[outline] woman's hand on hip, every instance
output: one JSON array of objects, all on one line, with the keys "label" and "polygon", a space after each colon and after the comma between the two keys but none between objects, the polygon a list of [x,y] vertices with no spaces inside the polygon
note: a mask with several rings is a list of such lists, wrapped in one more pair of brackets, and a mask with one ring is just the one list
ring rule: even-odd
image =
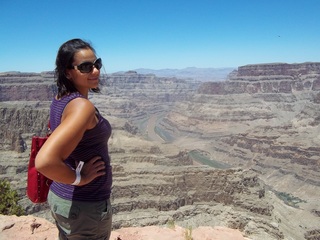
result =
[{"label": "woman's hand on hip", "polygon": [[81,171],[81,180],[79,184],[79,186],[88,184],[96,178],[98,177],[106,174],[105,164],[103,160],[102,160],[100,156],[95,156],[97,157],[94,157],[84,164],[84,165]]}]

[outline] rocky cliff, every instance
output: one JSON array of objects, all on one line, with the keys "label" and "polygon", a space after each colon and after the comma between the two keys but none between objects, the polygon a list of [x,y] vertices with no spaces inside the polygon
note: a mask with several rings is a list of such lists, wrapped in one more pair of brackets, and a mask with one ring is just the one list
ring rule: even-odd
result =
[{"label": "rocky cliff", "polygon": [[46,101],[51,100],[54,95],[55,91],[55,87],[54,78],[53,72],[31,73],[9,72],[5,73],[0,73],[0,102],[11,101]]},{"label": "rocky cliff", "polygon": [[[320,170],[319,153],[319,114],[320,110],[318,85],[320,78],[319,63],[294,64],[296,65],[280,64],[256,65],[239,67],[237,71],[232,73],[227,81],[220,83],[202,83],[197,92],[190,101],[177,103],[159,124],[168,135],[175,136],[175,144],[190,150],[198,149],[205,153],[197,158],[199,162],[206,158],[212,162],[218,161],[245,169],[252,169],[259,173],[259,176],[276,195],[288,205],[300,209],[304,209],[306,213],[315,216],[317,224],[306,233],[319,232],[319,215],[313,213],[320,211],[317,201],[319,197]],[[320,236],[316,235],[315,239]]]},{"label": "rocky cliff", "polygon": [[[57,91],[55,85],[53,72],[31,73],[9,72],[7,73],[0,73],[0,115],[1,119],[0,130],[0,150],[9,150],[24,151],[26,147],[25,140],[22,136],[23,134],[32,135],[36,134],[45,135],[47,127],[50,102]],[[154,110],[157,108],[154,104],[167,102],[169,104],[176,101],[182,101],[189,98],[195,91],[200,82],[182,80],[174,78],[160,78],[152,74],[144,75],[133,72],[129,72],[120,74],[104,75],[101,78],[102,90],[101,99],[110,96],[115,99],[114,106],[110,107],[114,114],[120,117],[127,116],[127,109],[136,109],[138,114],[146,115],[146,112],[139,109],[139,103],[149,102]]]},{"label": "rocky cliff", "polygon": [[[130,72],[102,77],[101,94],[90,95],[90,99],[109,120],[114,130],[110,142],[110,150],[114,175],[114,185],[112,199],[114,211],[114,228],[133,226],[162,225],[172,221],[181,226],[225,226],[240,230],[245,236],[255,239],[317,239],[320,225],[319,185],[320,181],[319,169],[320,141],[318,136],[319,120],[319,92],[317,87],[319,79],[319,63],[306,63],[294,65],[280,64],[252,65],[240,67],[230,75],[228,81],[216,83],[203,83],[173,78],[162,78]],[[54,92],[52,72],[42,79],[41,74],[21,74],[21,82],[28,81],[19,91],[6,96],[1,89],[1,130],[3,146],[0,152],[0,177],[10,179],[12,185],[22,196],[21,202],[29,214],[50,218],[46,205],[33,205],[25,197],[26,170],[31,136],[36,133],[44,134],[47,121],[49,101]],[[0,89],[9,86],[13,89],[19,78],[17,73],[12,74],[2,74]],[[41,82],[34,100],[20,99],[27,94],[30,79]]]},{"label": "rocky cliff", "polygon": [[202,84],[199,88],[198,93],[207,94],[236,94],[247,93],[251,94],[256,93],[289,93],[307,91],[320,91],[320,63],[285,64],[272,64],[250,65],[239,67],[238,70],[233,71],[226,82],[209,82]]}]

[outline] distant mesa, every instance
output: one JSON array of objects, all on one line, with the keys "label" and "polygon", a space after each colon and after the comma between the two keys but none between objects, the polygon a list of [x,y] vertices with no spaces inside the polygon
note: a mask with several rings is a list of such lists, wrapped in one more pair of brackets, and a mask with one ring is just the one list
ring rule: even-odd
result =
[{"label": "distant mesa", "polygon": [[222,81],[226,80],[229,73],[236,69],[236,68],[232,67],[222,68],[205,68],[187,67],[189,68],[177,69],[163,69],[157,70],[141,68],[139,69],[135,69],[136,72],[142,74],[153,74],[159,77],[173,77],[185,79],[190,79],[199,81],[203,82],[208,81]]}]

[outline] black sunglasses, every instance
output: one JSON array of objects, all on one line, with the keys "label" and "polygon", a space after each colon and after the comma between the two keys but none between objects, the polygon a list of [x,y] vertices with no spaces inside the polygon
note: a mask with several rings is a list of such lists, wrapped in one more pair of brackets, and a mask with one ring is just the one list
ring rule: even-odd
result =
[{"label": "black sunglasses", "polygon": [[82,73],[89,73],[93,71],[93,67],[94,67],[99,70],[100,70],[102,66],[102,62],[101,58],[96,59],[93,63],[91,62],[84,62],[76,66],[72,66],[71,68],[73,69],[77,69]]}]

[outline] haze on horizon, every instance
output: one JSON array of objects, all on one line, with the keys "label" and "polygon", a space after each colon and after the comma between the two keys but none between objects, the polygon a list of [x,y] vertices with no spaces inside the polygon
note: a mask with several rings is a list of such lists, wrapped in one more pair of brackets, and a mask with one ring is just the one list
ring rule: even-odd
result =
[{"label": "haze on horizon", "polygon": [[0,60],[0,72],[12,71],[31,72],[39,72],[53,70],[57,50],[62,43],[73,38],[82,38],[91,42],[102,59],[106,73],[143,68],[156,69],[180,69],[189,67],[208,68],[236,67],[249,64],[272,63],[278,62],[287,63],[320,62],[320,47],[318,43],[320,36],[320,15],[318,11],[320,7],[320,2],[316,0],[303,1],[297,0],[286,2],[273,0],[268,1],[206,0],[178,0],[172,1],[168,0],[158,1],[138,0],[109,1],[99,0],[92,2],[81,0],[75,2],[59,0],[53,1],[18,0],[16,1],[0,1],[0,7],[3,11],[0,16],[0,21],[3,27],[0,42],[1,49]]}]

